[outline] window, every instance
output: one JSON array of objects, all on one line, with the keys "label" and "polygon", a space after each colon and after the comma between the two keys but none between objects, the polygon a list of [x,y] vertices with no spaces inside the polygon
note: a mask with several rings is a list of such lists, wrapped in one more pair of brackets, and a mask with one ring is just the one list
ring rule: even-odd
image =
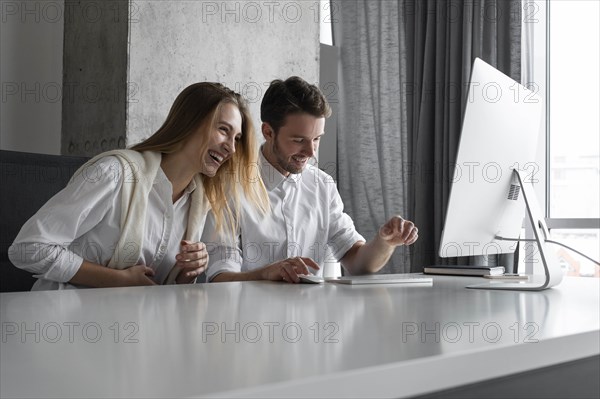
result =
[{"label": "window", "polygon": [[[532,29],[535,43],[533,53],[533,79],[540,88],[540,94],[546,97],[545,141],[542,150],[545,175],[541,180],[545,188],[539,197],[545,199],[546,217],[553,239],[577,249],[596,260],[600,259],[600,119],[599,115],[600,101],[600,2],[583,0],[554,0],[549,2],[535,1],[524,1],[524,10],[530,17],[535,13],[536,18],[524,18],[524,29]],[[550,248],[554,250],[566,275],[600,277],[600,268],[582,256],[553,244]],[[535,22],[537,26],[526,27],[528,22]]]},{"label": "window", "polygon": [[332,4],[330,0],[320,0],[320,43],[325,44],[331,46],[333,45],[332,22],[332,18],[334,15],[333,8],[334,4]]},{"label": "window", "polygon": [[599,22],[600,3],[596,1],[550,1],[549,4],[549,97],[549,166],[550,171],[549,182],[550,194],[552,199],[549,203],[549,217],[554,218],[600,218],[600,126],[598,113],[600,109],[599,70],[600,27]]}]

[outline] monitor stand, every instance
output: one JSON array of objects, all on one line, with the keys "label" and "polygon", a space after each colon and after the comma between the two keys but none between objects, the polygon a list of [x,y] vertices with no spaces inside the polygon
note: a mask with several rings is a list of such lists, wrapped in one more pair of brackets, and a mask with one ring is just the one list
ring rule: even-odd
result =
[{"label": "monitor stand", "polygon": [[529,281],[508,282],[504,281],[494,281],[483,284],[470,285],[466,288],[502,290],[518,290],[537,291],[547,289],[560,283],[562,279],[563,274],[555,255],[551,251],[546,248],[546,241],[549,237],[549,231],[538,205],[537,199],[531,185],[525,184],[523,172],[515,169],[513,171],[513,177],[517,180],[524,198],[526,207],[526,213],[532,226],[539,253],[545,272],[544,276],[539,275],[531,276]]}]

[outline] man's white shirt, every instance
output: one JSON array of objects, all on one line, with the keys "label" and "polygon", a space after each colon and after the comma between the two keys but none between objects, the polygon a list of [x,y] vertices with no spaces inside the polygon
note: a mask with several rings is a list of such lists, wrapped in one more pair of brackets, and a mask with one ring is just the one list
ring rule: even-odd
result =
[{"label": "man's white shirt", "polygon": [[206,244],[209,255],[208,282],[221,272],[232,272],[249,271],[285,259],[299,256],[311,258],[322,268],[314,273],[321,276],[324,262],[338,262],[357,241],[366,241],[356,230],[350,216],[343,212],[343,204],[333,178],[313,165],[307,165],[301,173],[284,176],[263,157],[262,148],[259,152],[259,168],[268,193],[271,209],[269,213],[263,215],[250,204],[242,200],[242,214],[235,240],[228,239],[226,230],[220,233],[215,230],[215,220],[211,212],[208,213],[202,240]]}]

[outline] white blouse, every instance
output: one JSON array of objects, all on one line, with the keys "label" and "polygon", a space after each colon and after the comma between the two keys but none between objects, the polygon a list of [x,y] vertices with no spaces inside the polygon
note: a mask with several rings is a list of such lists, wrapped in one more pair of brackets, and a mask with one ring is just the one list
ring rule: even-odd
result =
[{"label": "white blouse", "polygon": [[[115,156],[107,156],[98,162],[93,174],[81,173],[61,191],[53,197],[23,226],[9,250],[9,258],[15,266],[33,273],[38,280],[31,290],[78,288],[67,283],[76,273],[84,260],[106,266],[110,260],[120,236],[122,166]],[[187,224],[191,194],[196,187],[193,180],[178,201],[172,204],[172,185],[160,167],[148,199],[142,252],[136,264],[150,266],[155,272],[154,281],[159,284],[163,282],[176,262],[175,257],[180,251],[180,243],[184,236]]]}]

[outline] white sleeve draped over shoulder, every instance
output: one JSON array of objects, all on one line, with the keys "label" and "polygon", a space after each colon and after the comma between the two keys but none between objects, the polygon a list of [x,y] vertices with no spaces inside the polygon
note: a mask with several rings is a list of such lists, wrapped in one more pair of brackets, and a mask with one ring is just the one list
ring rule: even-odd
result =
[{"label": "white sleeve draped over shoulder", "polygon": [[[130,150],[114,150],[99,155],[90,160],[75,173],[67,186],[47,202],[23,227],[9,250],[10,261],[16,266],[34,273],[37,278],[66,284],[76,273],[84,259],[116,269],[124,269],[137,264],[143,246],[153,243],[144,243],[146,214],[148,210],[148,198],[160,168],[161,154],[149,151],[141,152]],[[196,175],[193,184],[195,188],[190,194],[185,240],[199,241],[210,206],[205,196],[200,175]],[[78,240],[93,228],[101,234],[88,241]],[[174,267],[162,283],[172,283],[179,272],[178,268]],[[50,288],[71,288],[54,286]]]}]

